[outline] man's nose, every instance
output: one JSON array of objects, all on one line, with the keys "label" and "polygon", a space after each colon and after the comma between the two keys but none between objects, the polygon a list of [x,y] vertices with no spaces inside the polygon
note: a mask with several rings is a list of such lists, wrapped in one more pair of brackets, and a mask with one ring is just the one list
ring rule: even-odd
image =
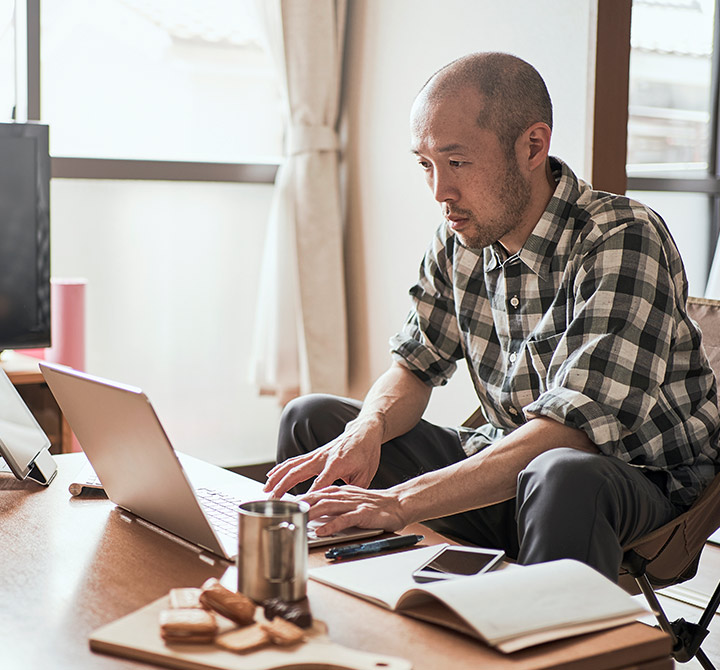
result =
[{"label": "man's nose", "polygon": [[450,201],[454,201],[458,199],[458,192],[453,180],[448,175],[435,171],[432,187],[435,200],[440,203]]}]

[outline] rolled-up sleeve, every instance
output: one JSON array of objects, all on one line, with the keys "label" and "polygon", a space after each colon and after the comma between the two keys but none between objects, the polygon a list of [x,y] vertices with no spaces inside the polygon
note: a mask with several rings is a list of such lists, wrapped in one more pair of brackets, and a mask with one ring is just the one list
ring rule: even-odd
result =
[{"label": "rolled-up sleeve", "polygon": [[402,329],[390,339],[392,358],[406,367],[425,383],[432,386],[445,385],[457,369],[457,362],[463,355],[460,333],[457,320],[448,257],[454,250],[453,238],[448,239],[444,225],[439,228],[421,263],[418,282],[409,290],[412,301],[412,307]]},{"label": "rolled-up sleeve", "polygon": [[596,240],[586,242],[590,248],[579,256],[567,326],[549,348],[547,339],[535,341],[531,335],[527,344],[533,365],[544,375],[545,388],[536,400],[524,408],[527,417],[545,416],[584,431],[603,453],[629,458],[625,452],[617,453],[618,443],[629,434],[637,432],[657,404],[675,334],[676,291],[661,240],[652,226],[629,222],[620,224]]}]

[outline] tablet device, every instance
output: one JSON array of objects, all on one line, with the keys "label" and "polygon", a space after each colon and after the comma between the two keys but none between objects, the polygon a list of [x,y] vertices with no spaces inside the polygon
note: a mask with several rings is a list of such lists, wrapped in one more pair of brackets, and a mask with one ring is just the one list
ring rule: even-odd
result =
[{"label": "tablet device", "polygon": [[49,452],[50,441],[34,417],[5,372],[0,368],[0,454],[16,478],[22,480],[29,477],[44,485],[48,485],[55,475],[57,470],[55,462]]},{"label": "tablet device", "polygon": [[454,579],[464,576],[476,575],[491,570],[499,565],[505,555],[502,550],[459,546],[446,546],[411,574],[416,582],[423,583],[442,580]]}]

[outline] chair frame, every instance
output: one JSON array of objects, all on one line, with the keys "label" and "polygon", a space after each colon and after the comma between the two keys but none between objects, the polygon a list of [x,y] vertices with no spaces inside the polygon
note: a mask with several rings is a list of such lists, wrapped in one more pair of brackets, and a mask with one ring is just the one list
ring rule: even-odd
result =
[{"label": "chair frame", "polygon": [[709,633],[709,626],[720,604],[720,582],[697,623],[688,622],[682,617],[670,623],[646,575],[642,572],[634,576],[646,599],[650,605],[661,629],[670,635],[673,645],[672,655],[675,660],[682,663],[690,661],[694,656],[705,670],[715,670],[715,667],[701,648],[702,643]]}]

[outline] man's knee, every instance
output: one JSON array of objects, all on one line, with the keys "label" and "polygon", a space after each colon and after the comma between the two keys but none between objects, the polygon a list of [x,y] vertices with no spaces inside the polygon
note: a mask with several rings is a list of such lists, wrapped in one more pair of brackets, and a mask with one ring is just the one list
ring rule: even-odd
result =
[{"label": "man's knee", "polygon": [[308,394],[294,399],[286,405],[280,418],[277,449],[277,461],[281,462],[295,456],[309,452],[337,437],[344,429],[346,423],[357,415],[360,404],[350,400],[327,394]]},{"label": "man's knee", "polygon": [[298,425],[312,420],[321,417],[328,412],[338,399],[334,396],[323,394],[310,394],[298,397],[292,400],[284,407],[280,421],[280,431],[291,431]]},{"label": "man's knee", "polygon": [[592,499],[594,505],[604,488],[606,478],[603,459],[607,457],[570,448],[558,448],[544,452],[531,461],[519,474],[517,490],[518,502],[540,497],[561,506],[567,504],[577,505],[584,498]]},{"label": "man's knee", "polygon": [[611,484],[605,456],[583,452],[570,448],[559,448],[545,452],[534,459],[518,476],[517,497],[517,513],[518,529],[522,539],[528,532],[538,540],[545,538],[549,541],[557,543],[560,536],[567,534],[575,535],[578,539],[585,534],[591,534],[598,524],[612,528],[617,528],[618,506]]},{"label": "man's knee", "polygon": [[612,465],[608,457],[567,448],[559,448],[544,453],[534,459],[519,475],[517,494],[517,521],[520,544],[519,561],[526,564],[566,558],[573,558],[587,563],[611,579],[616,580],[622,554],[617,531],[617,523],[620,509],[610,483]]}]

